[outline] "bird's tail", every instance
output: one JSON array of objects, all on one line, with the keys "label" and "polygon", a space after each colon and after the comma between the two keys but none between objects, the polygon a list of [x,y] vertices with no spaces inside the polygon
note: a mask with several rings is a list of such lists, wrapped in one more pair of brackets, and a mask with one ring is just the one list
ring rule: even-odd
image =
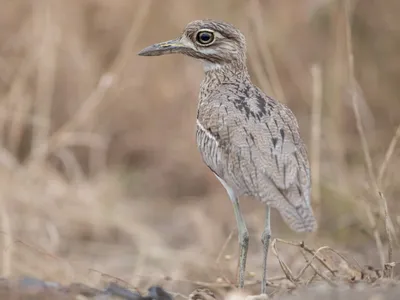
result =
[{"label": "bird's tail", "polygon": [[[268,197],[268,200],[264,201],[266,204],[277,209],[280,213],[283,219],[288,226],[293,230],[299,232],[313,232],[317,230],[317,222],[314,216],[313,211],[308,199],[305,199],[304,196],[299,193],[297,187],[293,186],[285,191],[280,190],[276,187],[276,192],[273,193],[273,197]],[[263,199],[267,199],[264,196]]]},{"label": "bird's tail", "polygon": [[313,232],[317,230],[317,223],[312,211],[311,207],[304,208],[299,206],[288,210],[280,210],[281,215],[284,220],[292,230],[299,232]]}]

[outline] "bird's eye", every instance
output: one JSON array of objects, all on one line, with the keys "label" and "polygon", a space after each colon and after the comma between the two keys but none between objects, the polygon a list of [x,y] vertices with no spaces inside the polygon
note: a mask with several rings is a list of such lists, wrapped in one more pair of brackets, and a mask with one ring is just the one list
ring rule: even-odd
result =
[{"label": "bird's eye", "polygon": [[208,31],[199,31],[197,34],[196,38],[197,42],[203,45],[206,45],[212,43],[214,40],[214,34],[212,32]]}]

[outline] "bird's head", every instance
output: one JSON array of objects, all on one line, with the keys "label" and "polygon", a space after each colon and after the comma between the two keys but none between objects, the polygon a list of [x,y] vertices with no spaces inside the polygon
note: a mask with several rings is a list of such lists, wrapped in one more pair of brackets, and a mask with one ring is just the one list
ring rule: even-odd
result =
[{"label": "bird's head", "polygon": [[156,56],[174,53],[180,53],[203,61],[206,70],[220,67],[229,64],[240,66],[244,66],[246,57],[246,48],[244,35],[232,25],[221,21],[205,20],[197,20],[188,24],[184,30],[181,36],[175,39],[155,44],[145,48],[137,54],[141,56]]}]

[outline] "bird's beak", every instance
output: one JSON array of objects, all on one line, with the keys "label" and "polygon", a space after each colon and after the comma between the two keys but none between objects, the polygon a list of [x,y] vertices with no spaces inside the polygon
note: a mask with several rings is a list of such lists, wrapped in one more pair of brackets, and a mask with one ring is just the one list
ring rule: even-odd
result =
[{"label": "bird's beak", "polygon": [[176,38],[178,39],[175,39],[159,43],[149,46],[141,50],[138,54],[140,56],[158,56],[166,54],[174,53],[178,53],[182,51],[183,49],[187,48],[180,40],[180,38]]}]

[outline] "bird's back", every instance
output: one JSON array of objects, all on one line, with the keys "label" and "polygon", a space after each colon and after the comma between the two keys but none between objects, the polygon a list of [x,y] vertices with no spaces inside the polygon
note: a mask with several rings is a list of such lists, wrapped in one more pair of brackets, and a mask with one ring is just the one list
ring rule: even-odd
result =
[{"label": "bird's back", "polygon": [[239,196],[244,194],[251,195],[270,206],[276,208],[290,227],[297,231],[311,231],[315,229],[316,223],[310,204],[310,173],[306,149],[300,136],[297,122],[292,112],[284,105],[268,97],[251,83],[248,76],[219,76],[210,72],[206,77],[201,87],[197,123],[197,142],[204,161],[214,173],[229,185],[235,192]]}]

